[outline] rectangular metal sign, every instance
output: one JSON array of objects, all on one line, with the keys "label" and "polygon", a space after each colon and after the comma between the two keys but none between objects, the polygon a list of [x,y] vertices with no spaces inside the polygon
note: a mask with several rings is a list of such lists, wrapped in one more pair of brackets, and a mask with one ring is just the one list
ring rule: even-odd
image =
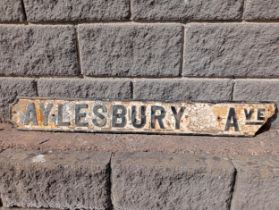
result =
[{"label": "rectangular metal sign", "polygon": [[181,102],[163,102],[123,101],[104,101],[82,100],[58,100],[34,98],[21,98],[11,108],[11,119],[18,129],[25,130],[33,130],[90,132],[143,133],[174,134],[194,134],[217,135],[248,136],[253,136],[275,113],[276,107],[274,103],[203,103]]}]

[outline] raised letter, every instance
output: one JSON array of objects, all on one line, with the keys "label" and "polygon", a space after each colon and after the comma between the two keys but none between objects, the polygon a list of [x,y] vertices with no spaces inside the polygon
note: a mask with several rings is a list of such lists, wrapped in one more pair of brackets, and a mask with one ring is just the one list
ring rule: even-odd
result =
[{"label": "raised letter", "polygon": [[230,108],[229,113],[227,119],[226,125],[225,127],[225,131],[229,131],[231,127],[234,127],[235,131],[239,131],[238,121],[237,120],[236,113],[234,108]]},{"label": "raised letter", "polygon": [[136,106],[132,106],[132,112],[131,110],[132,114],[131,112],[132,125],[136,128],[143,128],[146,123],[146,108],[145,106],[141,106],[140,109],[141,114],[140,115],[140,122],[137,122],[136,115]]},{"label": "raised letter", "polygon": [[36,113],[35,104],[33,103],[31,103],[27,105],[26,112],[24,119],[24,125],[29,125],[29,124],[31,121],[33,125],[38,125],[37,117]]},{"label": "raised letter", "polygon": [[102,114],[102,112],[105,113],[107,112],[107,108],[105,106],[101,105],[96,105],[95,107],[94,105],[93,112],[97,117],[99,119],[98,121],[95,117],[93,120],[93,124],[96,126],[100,127],[104,127],[106,125],[107,121],[106,117]]},{"label": "raised letter", "polygon": [[185,107],[181,107],[180,111],[179,112],[178,114],[177,111],[175,107],[173,106],[172,105],[171,109],[173,113],[175,120],[175,127],[176,129],[180,129],[181,118],[185,110]]},{"label": "raised letter", "polygon": [[251,120],[252,116],[254,112],[254,109],[252,109],[249,111],[246,109],[244,109],[246,120]]},{"label": "raised letter", "polygon": [[47,104],[46,108],[42,102],[40,105],[40,106],[43,117],[43,125],[46,126],[48,125],[48,120],[50,112],[53,106],[53,104],[51,103]]},{"label": "raised letter", "polygon": [[[127,112],[126,106],[125,108],[123,105],[114,105],[113,108],[112,125],[112,127],[125,127],[125,126],[127,122],[126,116]],[[118,121],[120,120],[121,122]]]},{"label": "raised letter", "polygon": [[58,107],[57,123],[57,126],[69,126],[70,124],[70,122],[63,122],[63,109],[64,105],[63,104],[59,104]]},{"label": "raised letter", "polygon": [[258,109],[257,115],[257,119],[260,121],[266,120],[265,119],[265,115],[264,117],[265,109]]},{"label": "raised letter", "polygon": [[[156,126],[156,122],[157,120],[161,129],[164,129],[163,118],[164,118],[166,113],[164,108],[160,106],[151,106],[151,127],[153,130]],[[159,113],[161,114],[156,115],[157,111],[161,112]]]},{"label": "raised letter", "polygon": [[76,126],[81,127],[86,127],[88,126],[88,122],[82,122],[82,118],[86,118],[86,114],[85,112],[81,113],[82,108],[83,109],[87,109],[88,108],[88,104],[76,104],[75,109],[75,122]]}]

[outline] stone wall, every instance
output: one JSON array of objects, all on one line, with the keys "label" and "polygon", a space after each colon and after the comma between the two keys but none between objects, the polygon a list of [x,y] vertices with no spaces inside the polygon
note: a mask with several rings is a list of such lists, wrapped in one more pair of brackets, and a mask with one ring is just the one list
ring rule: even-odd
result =
[{"label": "stone wall", "polygon": [[278,187],[279,183],[278,174],[279,161],[278,157],[267,156],[263,157],[245,157],[234,159],[221,158],[216,156],[185,154],[166,154],[153,152],[119,153],[113,154],[109,152],[63,151],[40,152],[36,150],[28,150],[28,151],[9,149],[0,153],[0,188],[3,207],[74,209],[110,210],[140,210],[156,209],[165,210],[200,210],[204,209],[221,210],[278,210]]},{"label": "stone wall", "polygon": [[108,1],[100,0],[0,0],[0,120],[8,120],[8,105],[14,101],[16,97],[23,96],[113,99],[136,99],[218,101],[279,101],[279,22],[279,2],[274,0],[206,0],[112,0]]},{"label": "stone wall", "polygon": [[[33,97],[150,100],[186,100],[211,102],[226,101],[273,101],[279,103],[279,0],[54,0],[0,0],[0,122],[9,120],[9,106],[20,96]],[[247,139],[204,137],[181,137],[167,136],[158,139],[154,136],[116,135],[111,136],[71,134],[60,134],[33,132],[21,132],[0,127],[0,204],[6,207],[24,207],[74,209],[141,209],[172,209],[277,210],[279,206],[278,199],[278,173],[279,169],[278,146],[278,132],[271,131],[252,139]],[[229,157],[233,153],[246,154],[242,157]],[[83,149],[73,152],[72,143]],[[272,124],[272,128],[279,128],[279,119]],[[49,148],[48,142],[60,140]],[[24,149],[19,150],[19,144],[23,145]]]}]

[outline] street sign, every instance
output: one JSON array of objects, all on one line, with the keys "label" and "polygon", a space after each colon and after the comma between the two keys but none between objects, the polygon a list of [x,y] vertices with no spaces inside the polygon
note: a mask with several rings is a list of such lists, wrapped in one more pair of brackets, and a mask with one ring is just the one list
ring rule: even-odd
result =
[{"label": "street sign", "polygon": [[259,129],[275,114],[276,107],[274,103],[213,103],[179,102],[139,101],[125,101],[71,100],[64,100],[33,98],[22,98],[12,105],[11,110],[11,119],[17,128],[21,130],[61,131],[82,132],[103,132],[126,133],[144,133],[167,134],[192,134],[211,135],[254,136]]}]

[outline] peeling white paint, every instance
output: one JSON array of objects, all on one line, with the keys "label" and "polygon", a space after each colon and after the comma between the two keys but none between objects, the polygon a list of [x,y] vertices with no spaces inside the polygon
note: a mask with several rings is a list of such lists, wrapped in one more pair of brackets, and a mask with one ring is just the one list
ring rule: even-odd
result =
[{"label": "peeling white paint", "polygon": [[45,156],[41,154],[38,155],[32,158],[32,162],[35,163],[42,163],[46,162]]}]

